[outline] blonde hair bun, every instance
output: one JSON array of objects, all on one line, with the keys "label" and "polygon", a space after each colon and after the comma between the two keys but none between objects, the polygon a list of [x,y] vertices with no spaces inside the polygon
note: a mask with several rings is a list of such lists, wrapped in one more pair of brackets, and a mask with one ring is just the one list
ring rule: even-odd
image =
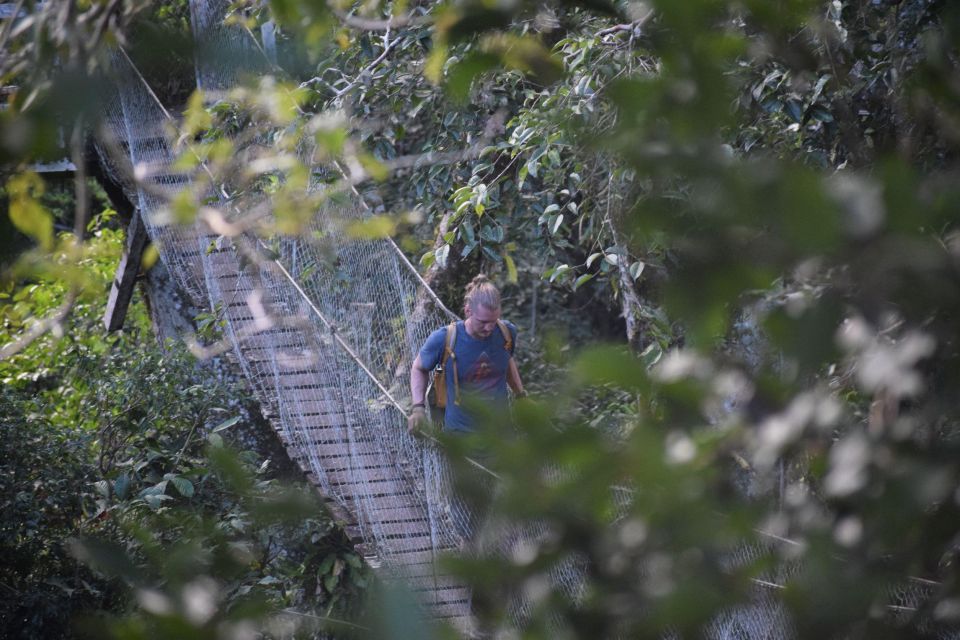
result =
[{"label": "blonde hair bun", "polygon": [[480,305],[492,310],[499,310],[501,305],[500,294],[499,290],[492,282],[486,274],[481,273],[476,275],[466,287],[465,294],[465,303],[473,309]]}]

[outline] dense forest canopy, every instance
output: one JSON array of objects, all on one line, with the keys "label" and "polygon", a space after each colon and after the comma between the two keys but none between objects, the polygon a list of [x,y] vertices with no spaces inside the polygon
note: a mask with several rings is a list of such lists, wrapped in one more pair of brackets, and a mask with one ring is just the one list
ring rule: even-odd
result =
[{"label": "dense forest canopy", "polygon": [[[107,338],[97,328],[123,233],[96,182],[88,181],[115,56],[129,56],[174,118],[179,170],[193,173],[193,184],[168,202],[171,225],[201,220],[211,228],[255,234],[267,245],[303,234],[319,208],[356,190],[371,211],[351,234],[393,238],[452,309],[460,307],[462,286],[480,270],[503,285],[506,315],[521,325],[519,359],[534,398],[515,403],[513,422],[494,415],[477,437],[500,478],[490,517],[543,527],[549,534],[512,554],[450,558],[447,566],[474,588],[475,611],[487,632],[536,637],[693,637],[737,607],[788,618],[798,637],[956,637],[960,614],[957,549],[960,518],[958,308],[960,304],[957,155],[960,138],[960,7],[945,0],[789,0],[503,3],[456,0],[408,3],[239,2],[224,8],[222,22],[249,33],[257,48],[239,52],[192,45],[189,3],[175,2],[22,2],[0,29],[5,108],[0,115],[5,210],[18,235],[2,239],[1,344],[3,473],[4,628],[11,637],[68,633],[70,621],[105,609],[113,637],[245,637],[312,633],[314,621],[336,634],[376,634],[377,625],[426,636],[399,593],[360,602],[370,577],[313,498],[286,491],[252,453],[234,457],[223,441],[246,412],[220,400],[231,394],[176,347],[155,348],[142,306],[119,336]],[[215,59],[237,79],[230,89],[195,92],[194,55]],[[231,198],[268,200],[272,215],[249,218],[208,202],[212,186]],[[59,184],[34,172],[37,163],[67,156],[77,171]],[[207,615],[192,613],[185,594],[221,585]],[[573,590],[553,589],[550,575],[573,563],[584,577]],[[199,337],[217,339],[215,309],[196,319]],[[464,496],[486,496],[467,467],[462,474]],[[337,277],[334,257],[316,276]],[[511,594],[528,603],[518,617]],[[453,461],[465,443],[450,441]]]}]

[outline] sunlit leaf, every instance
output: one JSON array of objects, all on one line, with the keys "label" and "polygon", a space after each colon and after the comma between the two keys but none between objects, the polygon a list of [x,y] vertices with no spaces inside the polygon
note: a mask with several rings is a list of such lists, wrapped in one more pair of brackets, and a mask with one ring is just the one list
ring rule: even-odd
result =
[{"label": "sunlit leaf", "polygon": [[359,155],[358,159],[365,170],[377,181],[383,181],[388,177],[389,171],[386,165],[370,154],[365,153]]},{"label": "sunlit leaf", "polygon": [[229,428],[237,424],[241,421],[242,417],[240,416],[235,416],[220,423],[215,427],[211,431],[211,433],[217,433],[224,430]]},{"label": "sunlit leaf", "polygon": [[518,280],[518,274],[517,269],[515,263],[513,259],[509,254],[504,254],[504,260],[507,268],[508,274],[508,281],[511,283],[516,284]]},{"label": "sunlit leaf", "polygon": [[445,269],[447,266],[447,261],[449,256],[450,250],[450,244],[445,244],[439,248],[435,251],[435,255],[436,261],[438,265],[441,269]]},{"label": "sunlit leaf", "polygon": [[37,173],[25,172],[12,177],[7,184],[7,191],[10,197],[9,210],[9,216],[11,221],[17,229],[34,239],[45,251],[53,248],[53,217],[40,203],[37,199],[44,194],[44,182]]},{"label": "sunlit leaf", "polygon": [[346,231],[349,236],[362,239],[379,239],[389,237],[395,234],[397,226],[397,222],[394,218],[387,216],[373,216],[373,217],[352,222],[346,226]]},{"label": "sunlit leaf", "polygon": [[573,288],[575,291],[581,287],[584,284],[588,282],[595,277],[596,273],[590,273],[588,274],[584,274],[578,277],[574,283]]},{"label": "sunlit leaf", "polygon": [[141,268],[144,272],[150,270],[156,263],[160,256],[158,246],[151,242],[144,250],[141,259]]},{"label": "sunlit leaf", "polygon": [[205,97],[203,91],[198,89],[191,94],[184,112],[184,118],[182,126],[185,137],[192,137],[212,126],[213,120],[210,114],[205,107],[204,102]]}]

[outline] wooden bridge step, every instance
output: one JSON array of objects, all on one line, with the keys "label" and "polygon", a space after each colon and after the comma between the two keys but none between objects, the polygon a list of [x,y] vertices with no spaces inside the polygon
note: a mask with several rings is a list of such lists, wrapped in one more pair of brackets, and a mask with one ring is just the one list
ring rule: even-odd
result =
[{"label": "wooden bridge step", "polygon": [[[378,542],[378,546],[382,549],[383,555],[389,557],[391,561],[400,564],[408,557],[416,557],[416,554],[433,554],[432,541],[427,537],[414,539],[402,539],[382,540]],[[421,557],[419,561],[423,561]]]},{"label": "wooden bridge step", "polygon": [[391,573],[384,572],[381,579],[387,582],[392,581],[400,581],[406,583],[407,581],[419,578],[424,578],[442,575],[441,567],[438,565],[443,553],[439,550],[436,555],[436,562],[415,563],[396,567],[391,567]]},{"label": "wooden bridge step", "polygon": [[[292,444],[288,446],[288,454],[295,459],[314,457],[322,462],[329,460],[338,460],[348,449],[349,439],[337,439],[336,441],[327,443],[309,442]],[[373,455],[380,455],[375,442],[371,441],[357,442],[350,448],[357,456]]]},{"label": "wooden bridge step", "polygon": [[321,375],[330,378],[330,374],[324,364],[325,354],[320,350],[308,348],[299,343],[287,345],[274,345],[270,347],[248,346],[243,349],[244,358],[250,362],[267,362],[273,364],[281,371],[300,371],[311,368]]},{"label": "wooden bridge step", "polygon": [[413,519],[418,521],[427,519],[427,513],[425,508],[418,504],[414,506],[407,505],[394,507],[385,507],[375,511],[370,515],[375,516],[378,522],[389,523],[398,523]]},{"label": "wooden bridge step", "polygon": [[430,539],[430,523],[425,520],[414,520],[409,522],[395,523],[389,523],[379,522],[369,527],[375,531],[381,536],[388,540],[395,540],[414,539],[421,540],[425,538]]},{"label": "wooden bridge step", "polygon": [[402,495],[407,491],[404,480],[401,476],[399,470],[394,473],[377,478],[359,477],[355,475],[342,472],[334,472],[326,473],[327,477],[332,478],[342,478],[344,482],[360,487],[366,492],[381,495]]},{"label": "wooden bridge step", "polygon": [[340,414],[302,414],[300,415],[292,415],[291,419],[295,424],[297,429],[304,433],[308,437],[314,437],[319,433],[329,430],[339,430],[348,434],[351,425],[355,425],[358,421],[357,416],[351,416]]},{"label": "wooden bridge step", "polygon": [[291,411],[295,410],[302,415],[343,413],[336,408],[343,405],[340,399],[340,389],[337,385],[328,387],[321,387],[290,396],[286,402]]},{"label": "wooden bridge step", "polygon": [[[375,449],[371,449],[351,455],[347,452],[340,452],[317,457],[325,467],[329,467],[338,470],[343,468],[349,464],[362,464],[366,463],[377,464],[393,464],[385,458],[380,450]],[[296,458],[305,457],[309,453],[298,449],[296,452]]]},{"label": "wooden bridge step", "polygon": [[297,329],[293,328],[276,326],[263,330],[256,327],[250,318],[241,323],[236,323],[230,320],[230,328],[241,338],[240,345],[241,350],[247,349],[247,345],[255,347],[261,347],[268,344],[272,344],[276,341],[282,341],[286,339],[301,339],[301,334]]},{"label": "wooden bridge step", "polygon": [[389,479],[396,480],[402,479],[400,471],[394,465],[385,465],[372,468],[360,469],[339,469],[325,468],[321,471],[329,477],[341,477],[352,478],[361,477],[369,481],[381,481]]},{"label": "wooden bridge step", "polygon": [[394,470],[393,473],[385,474],[379,477],[358,477],[357,475],[346,472],[335,472],[320,470],[323,474],[331,483],[341,485],[349,485],[361,487],[366,491],[378,493],[383,493],[396,494],[397,489],[396,484],[402,480],[398,471]]},{"label": "wooden bridge step", "polygon": [[[288,395],[283,408],[286,415],[305,418],[325,415],[346,417],[358,421],[365,417],[362,413],[351,408],[344,410],[344,404],[340,399],[339,387],[313,387],[304,389],[299,393]],[[312,399],[307,400],[304,395]]]},{"label": "wooden bridge step", "polygon": [[434,562],[442,555],[441,551],[430,548],[425,549],[418,549],[396,550],[391,554],[391,564],[400,567]]},{"label": "wooden bridge step", "polygon": [[443,574],[435,576],[426,575],[414,578],[407,578],[402,581],[410,591],[418,592],[423,601],[429,603],[444,604],[467,601],[470,597],[470,590],[464,586],[462,579]]},{"label": "wooden bridge step", "polygon": [[372,459],[366,461],[372,464],[358,465],[348,458],[344,458],[333,462],[329,460],[324,460],[325,470],[329,472],[345,472],[361,474],[374,473],[389,470],[394,472],[398,471],[397,465],[387,460]]},{"label": "wooden bridge step", "polygon": [[384,581],[388,584],[399,584],[416,594],[418,600],[425,605],[441,605],[467,602],[470,598],[470,590],[466,587],[461,579],[448,575],[438,573],[434,575],[426,575],[415,577],[402,576],[398,577],[391,577]]},{"label": "wooden bridge step", "polygon": [[418,592],[421,600],[432,606],[450,606],[463,605],[469,603],[471,597],[469,589],[462,584],[453,583],[439,588],[434,588],[424,583],[411,590]]},{"label": "wooden bridge step", "polygon": [[374,450],[378,449],[378,443],[372,435],[365,435],[357,432],[352,433],[348,430],[328,429],[326,430],[315,430],[311,432],[304,433],[303,443],[317,451],[325,450],[330,451],[328,445],[340,445],[345,447],[351,445],[355,447],[354,451],[362,451]]},{"label": "wooden bridge step", "polygon": [[363,502],[366,508],[365,512],[367,516],[372,519],[378,518],[379,513],[386,509],[403,509],[411,513],[426,514],[425,505],[416,497],[409,493],[399,494],[364,494],[358,492],[348,497],[351,503]]},{"label": "wooden bridge step", "polygon": [[[464,627],[468,630],[463,632],[464,637],[475,637],[476,634],[469,630],[475,627],[470,619],[471,612],[468,603],[463,605],[436,607],[432,606],[427,607],[428,613],[432,619],[448,621],[456,627]],[[458,624],[459,621],[465,621],[461,624]]]},{"label": "wooden bridge step", "polygon": [[[308,372],[293,372],[279,371],[277,375],[279,379],[285,387],[316,387],[325,382],[328,382],[325,372],[315,370]],[[333,387],[327,387],[329,390]]]},{"label": "wooden bridge step", "polygon": [[438,549],[433,561],[421,563],[406,564],[390,568],[390,573],[380,576],[384,581],[401,581],[405,583],[419,580],[425,583],[432,582],[435,576],[442,585],[463,587],[459,579],[444,573],[440,566],[442,560],[445,554],[455,552],[455,549]]}]

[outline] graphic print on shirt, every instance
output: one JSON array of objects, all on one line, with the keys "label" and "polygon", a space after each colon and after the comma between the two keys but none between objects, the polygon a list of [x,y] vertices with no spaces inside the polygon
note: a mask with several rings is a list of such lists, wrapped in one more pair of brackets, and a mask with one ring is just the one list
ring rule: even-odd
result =
[{"label": "graphic print on shirt", "polygon": [[495,385],[499,374],[495,369],[492,361],[485,350],[475,360],[464,378],[465,382],[474,389],[485,389],[490,388]]}]

